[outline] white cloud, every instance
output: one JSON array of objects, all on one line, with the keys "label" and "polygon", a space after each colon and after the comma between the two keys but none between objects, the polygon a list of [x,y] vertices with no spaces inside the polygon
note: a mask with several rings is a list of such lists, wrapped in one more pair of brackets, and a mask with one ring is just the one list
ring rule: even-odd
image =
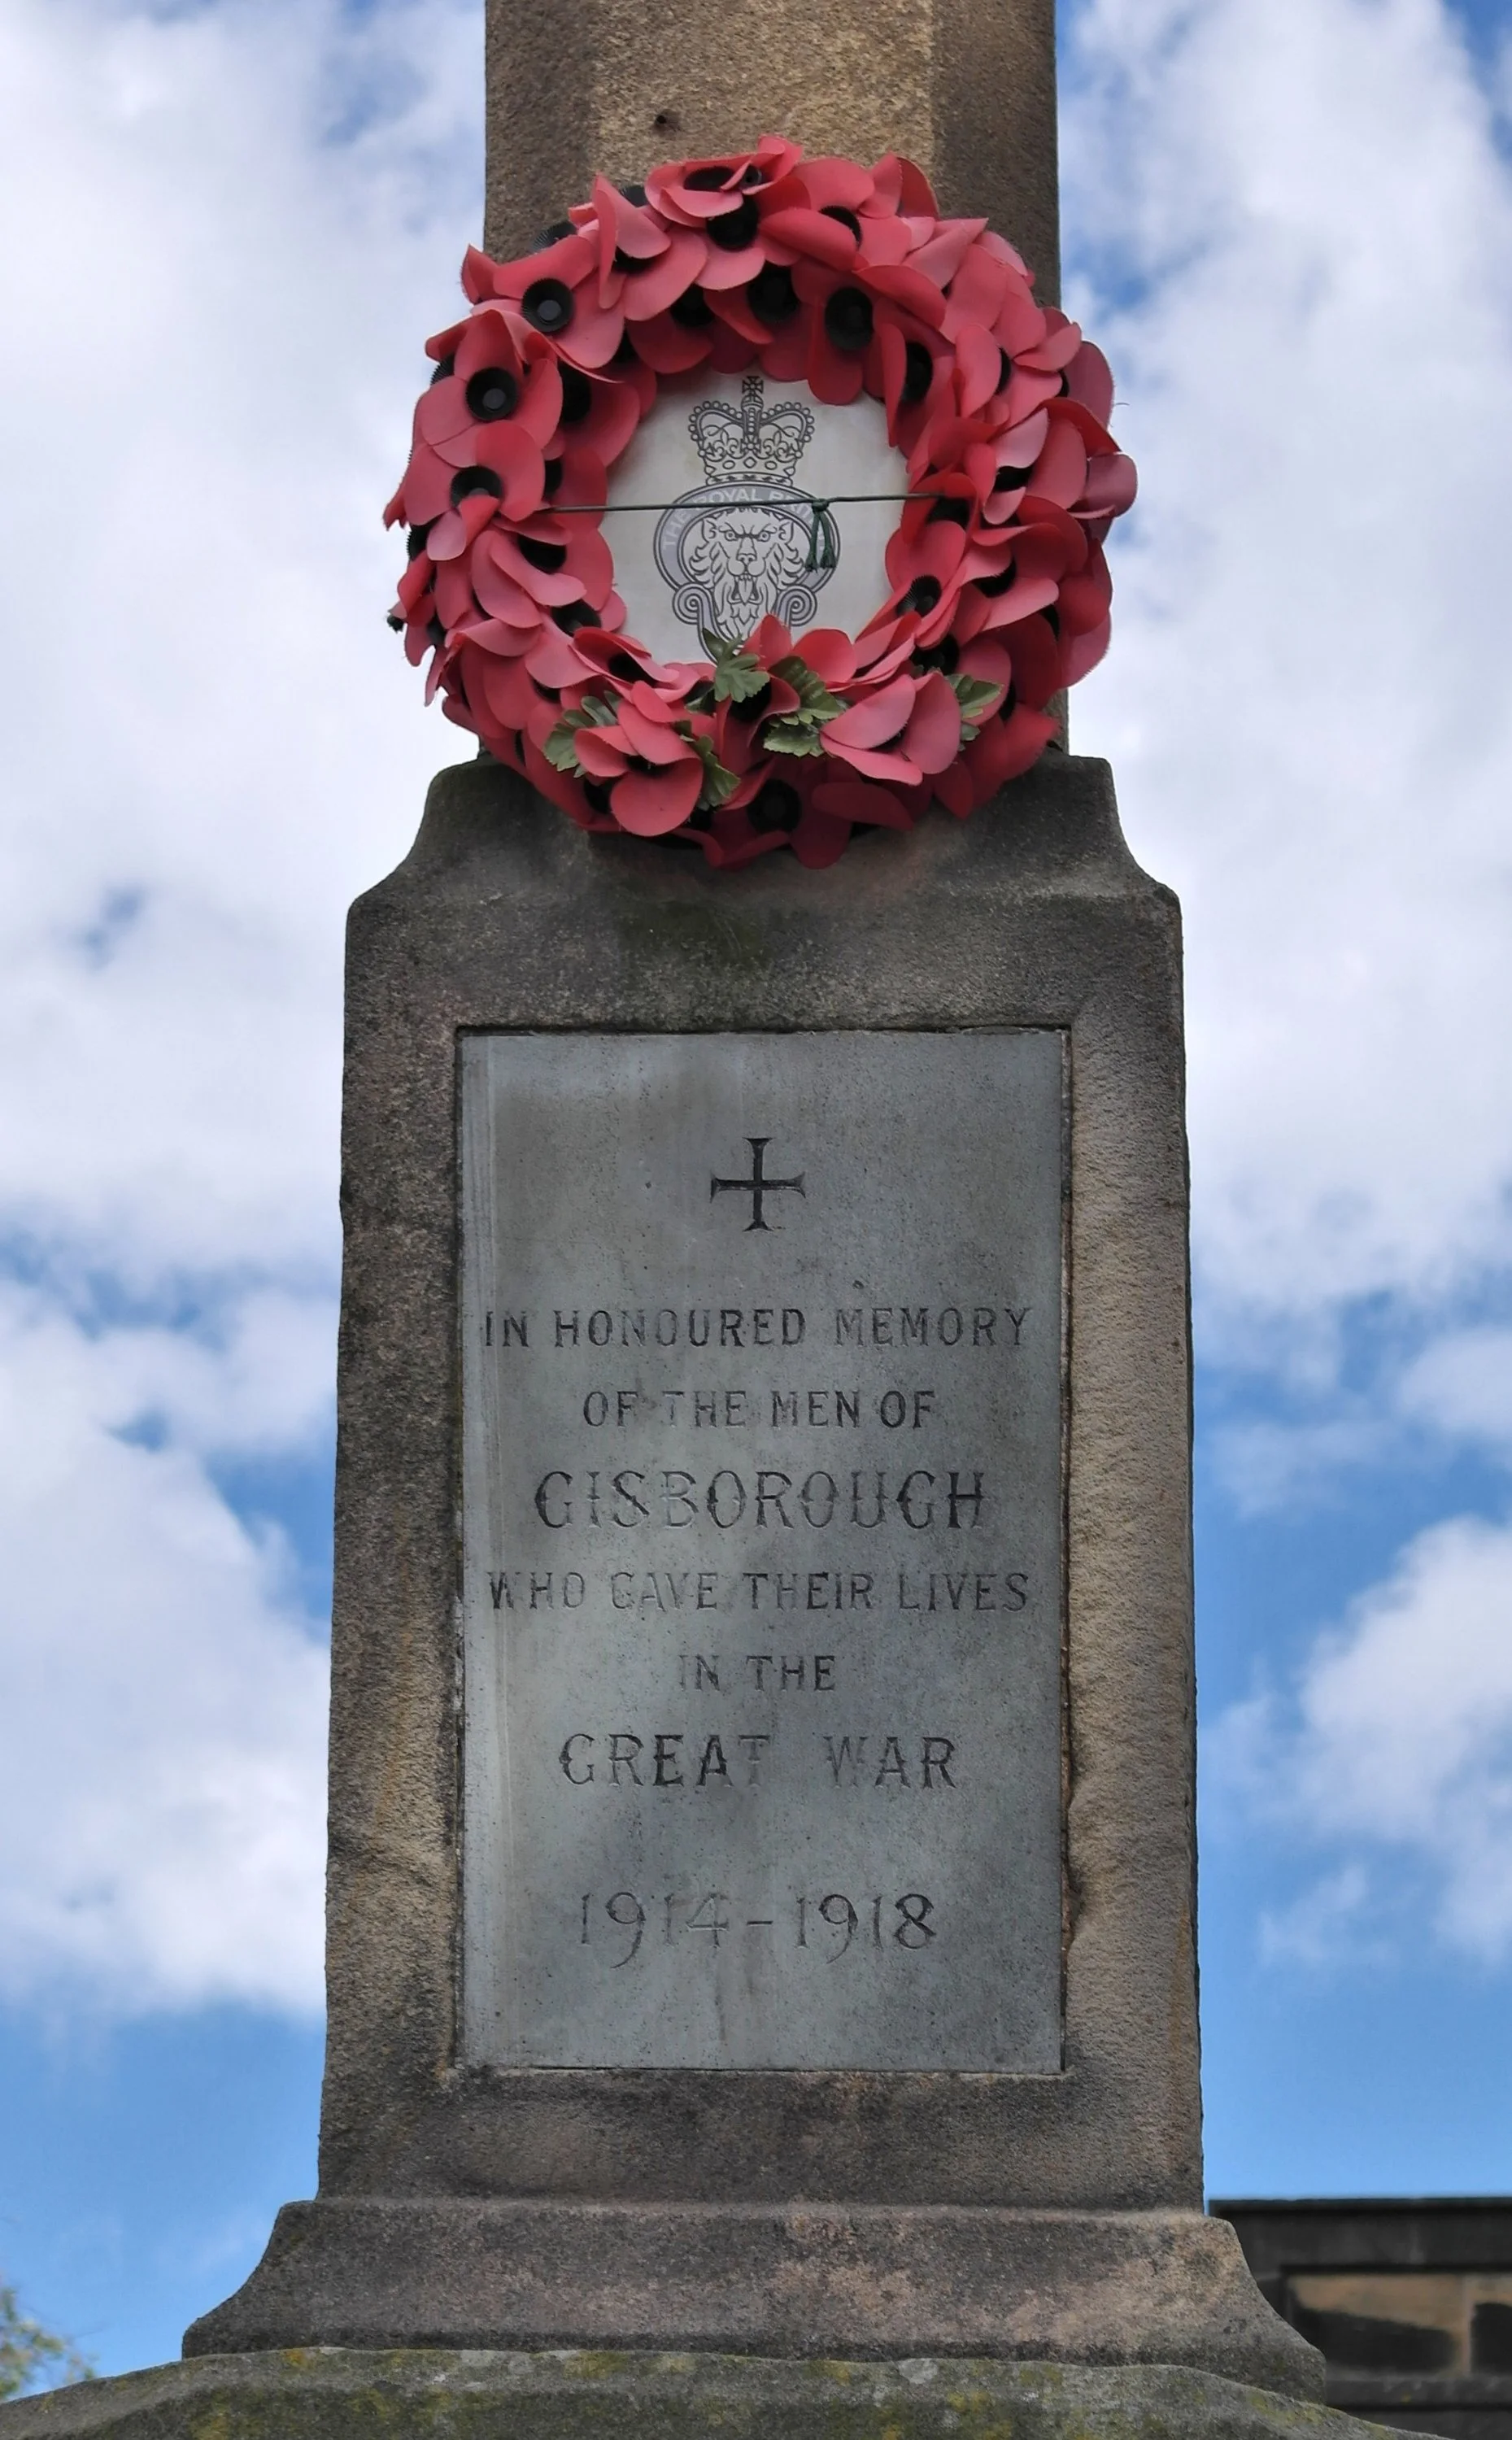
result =
[{"label": "white cloud", "polygon": [[1431,1301],[1508,1253],[1505,1195],[1512,1172],[1512,972],[1505,809],[1512,787],[1512,687],[1508,687],[1504,576],[1512,552],[1512,192],[1489,115],[1438,0],[1086,0],[1066,151],[1080,222],[1103,245],[1102,266],[1143,283],[1122,311],[1077,297],[1107,343],[1124,400],[1118,426],[1142,463],[1141,529],[1114,556],[1118,594],[1112,655],[1078,697],[1077,744],[1112,754],[1135,849],[1183,894],[1188,930],[1197,1247],[1209,1331],[1247,1304],[1303,1318],[1336,1300],[1383,1292]]},{"label": "white cloud", "polygon": [[1259,1920],[1259,1950],[1263,1962],[1337,1971],[1341,1965],[1380,1964],[1390,1960],[1390,1942],[1376,1929],[1380,1911],[1372,1877],[1357,1859],[1319,1878],[1287,1906],[1262,1908]]},{"label": "white cloud", "polygon": [[1341,1626],[1321,1638],[1285,1698],[1262,1695],[1229,1711],[1209,1741],[1208,1757],[1219,1795],[1240,1802],[1253,1818],[1337,1858],[1292,1909],[1270,1921],[1271,1951],[1327,1954],[1330,1929],[1393,1914],[1393,1894],[1418,1902],[1420,1887],[1442,1939],[1486,1964],[1512,1955],[1512,1528],[1464,1516],[1435,1526],[1408,1544],[1391,1576],[1356,1601]]},{"label": "white cloud", "polygon": [[[1512,1456],[1512,1333],[1465,1325],[1465,1293],[1508,1266],[1512,1154],[1512,869],[1504,817],[1512,788],[1505,581],[1512,549],[1512,179],[1447,9],[1432,0],[1088,0],[1076,22],[1084,75],[1066,145],[1083,219],[1105,246],[1098,276],[1136,281],[1132,302],[1087,313],[1108,343],[1142,476],[1141,526],[1118,557],[1114,647],[1072,717],[1077,744],[1111,753],[1135,850],[1182,893],[1187,925],[1196,1255],[1203,1349],[1230,1362],[1230,1418],[1214,1437],[1220,1480],[1240,1513],[1290,1515],[1377,1467],[1463,1441]],[[1273,1843],[1269,1888],[1301,1871],[1301,1889],[1260,1909],[1261,1955],[1335,1968],[1390,1955],[1427,1920],[1449,1948],[1495,1965],[1512,1956],[1512,1530],[1462,1516],[1421,1535],[1314,1648],[1289,1691],[1232,1709],[1204,1749],[1217,1815]],[[1351,1341],[1344,1316],[1368,1298],[1385,1327]]]},{"label": "white cloud", "polygon": [[1334,1497],[1341,1475],[1359,1468],[1391,1453],[1390,1427],[1376,1414],[1340,1397],[1333,1410],[1314,1420],[1279,1422],[1262,1418],[1219,1426],[1211,1436],[1218,1477],[1238,1513],[1247,1518],[1287,1510],[1292,1513]]},{"label": "white cloud", "polygon": [[[320,2000],[326,1662],[315,1623],[302,1617],[288,1555],[275,1533],[256,1536],[232,1516],[208,1476],[201,1449],[304,1442],[327,1419],[329,1364],[311,1368],[306,1342],[329,1345],[329,1311],[300,1334],[284,1301],[267,1296],[238,1313],[234,1344],[224,1353],[159,1329],[118,1329],[94,1336],[36,1291],[0,1290],[0,1995],[36,2000],[60,1993],[124,2012],[227,1997],[310,2011]],[[148,1418],[168,1436],[129,1437]]]},{"label": "white cloud", "polygon": [[[423,336],[451,307],[460,252],[476,223],[478,10],[457,0],[394,0],[359,21],[331,0],[275,0],[165,13],[88,0],[13,0],[0,33],[0,215],[14,237],[0,262],[0,306],[14,370],[1,409],[10,578],[0,617],[9,802],[0,847],[0,1121],[6,1207],[35,1229],[90,1237],[120,1267],[332,1260],[341,924],[348,900],[394,863],[413,834],[430,770],[468,752],[466,738],[432,714],[384,622],[401,553],[378,516],[405,454]],[[368,94],[370,122],[338,141],[324,132],[332,111]]]},{"label": "white cloud", "polygon": [[1407,1415],[1445,1434],[1481,1444],[1504,1460],[1512,1457],[1512,1328],[1486,1325],[1449,1333],[1432,1343],[1406,1370],[1397,1394]]},{"label": "white cloud", "polygon": [[0,404],[8,582],[0,606],[0,1242],[32,1283],[0,1290],[0,1994],[32,2000],[60,1989],[111,2011],[235,1998],[307,2010],[319,2002],[325,1662],[291,1556],[275,1532],[242,1523],[216,1485],[221,1461],[316,1459],[330,1426],[343,911],[413,836],[429,773],[470,743],[432,714],[384,620],[401,555],[379,515],[404,458],[423,336],[452,310],[461,249],[477,228],[482,13],[477,0],[226,0],[186,9],[121,0],[12,0],[0,22],[0,306],[11,368]]}]

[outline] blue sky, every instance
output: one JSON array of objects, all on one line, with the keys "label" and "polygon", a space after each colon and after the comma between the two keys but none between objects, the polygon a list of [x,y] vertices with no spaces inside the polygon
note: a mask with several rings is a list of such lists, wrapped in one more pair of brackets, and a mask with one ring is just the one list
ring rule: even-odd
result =
[{"label": "blue sky", "polygon": [[[423,335],[443,321],[479,207],[479,10],[473,0],[13,1],[0,28],[5,331],[9,586],[0,612],[6,786],[0,812],[0,2271],[111,2370],[160,2359],[256,2259],[278,2201],[312,2190],[319,2062],[320,1877],[341,921],[346,904],[405,851],[430,771],[467,742],[427,713],[383,624],[394,561],[376,516],[402,457]],[[1226,2194],[1512,2189],[1504,2062],[1512,1968],[1512,961],[1507,955],[1512,719],[1505,575],[1512,554],[1512,9],[1425,0],[1079,0],[1063,26],[1069,301],[1111,354],[1143,498],[1118,553],[1114,651],[1076,703],[1076,744],[1112,756],[1133,846],[1184,898],[1189,944],[1203,1782],[1202,1939],[1209,2184]]]}]

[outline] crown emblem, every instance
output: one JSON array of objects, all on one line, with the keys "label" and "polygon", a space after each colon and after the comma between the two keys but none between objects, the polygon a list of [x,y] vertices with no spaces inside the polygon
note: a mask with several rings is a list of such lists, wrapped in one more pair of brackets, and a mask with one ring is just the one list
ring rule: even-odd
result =
[{"label": "crown emblem", "polygon": [[794,484],[799,460],[814,435],[815,420],[810,408],[793,400],[768,409],[765,407],[763,377],[747,373],[743,382],[739,407],[713,400],[704,400],[689,417],[689,428],[710,484]]}]

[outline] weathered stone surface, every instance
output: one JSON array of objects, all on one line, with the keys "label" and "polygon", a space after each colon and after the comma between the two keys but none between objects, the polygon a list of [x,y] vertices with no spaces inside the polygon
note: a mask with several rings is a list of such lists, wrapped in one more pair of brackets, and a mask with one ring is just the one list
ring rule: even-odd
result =
[{"label": "weathered stone surface", "polygon": [[698,2440],[714,2433],[726,2440],[1366,2440],[1380,2429],[1340,2413],[1197,2371],[1162,2366],[1088,2367],[925,2357],[898,2361],[787,2361],[662,2354],[309,2350],[207,2358],[0,2406],[0,2440]]},{"label": "weathered stone surface", "polygon": [[[1055,757],[965,825],[940,816],[906,837],[873,835],[819,875],[775,856],[730,879],[655,844],[586,838],[501,769],[480,762],[441,775],[413,853],[351,916],[344,1166],[346,1231],[333,1644],[328,2053],[321,2193],[1153,2208],[1200,2208],[1191,1792],[1192,1692],[1184,1154],[1177,906],[1127,855],[1104,766]],[[1018,1026],[1059,1028],[1070,1039],[1071,1142],[1065,2046],[1060,2074],[978,2077],[921,2072],[470,2070],[459,2063],[457,2003],[459,1924],[456,1498],[459,1479],[456,1073],[459,1033],[515,1027],[742,1032]]]},{"label": "weathered stone surface", "polygon": [[473,2065],[1058,2072],[1061,2062],[1061,1734],[1065,1036],[1053,1029],[695,1033],[475,1032],[461,1044],[464,1821],[463,2054]]},{"label": "weathered stone surface", "polygon": [[1196,2213],[1071,2214],[931,2209],[564,2204],[544,2201],[408,2203],[377,2200],[285,2206],[263,2261],[243,2290],[186,2334],[188,2355],[287,2345],[297,2330],[321,2342],[369,2347],[398,2326],[424,2344],[632,2347],[672,2343],[699,2350],[885,2358],[928,2351],[1067,2360],[1179,2362],[1249,2378],[1277,2391],[1322,2395],[1323,2359],[1258,2297],[1231,2230]]},{"label": "weathered stone surface", "polygon": [[[195,2349],[299,2341],[463,2339],[504,2345],[563,2340],[849,2355],[974,2351],[1186,2362],[1307,2391],[1319,2359],[1260,2303],[1230,2234],[1201,2217],[1195,1963],[1185,1162],[1177,906],[1128,856],[1104,766],[1053,756],[973,820],[863,838],[827,873],[775,857],[729,879],[657,844],[586,838],[504,771],[483,762],[441,775],[412,855],[353,909],[350,930],[329,1926],[329,2043],[319,2202],[282,2215],[266,2262],[237,2298],[190,2334]],[[1064,1033],[1069,1063],[1069,1355],[1066,1459],[1064,2054],[1053,2072],[468,2066],[459,2029],[458,1043],[465,1035],[513,1030],[746,1034],[1026,1028]]]},{"label": "weathered stone surface", "polygon": [[587,197],[595,170],[627,183],[662,159],[728,152],[776,131],[818,152],[838,152],[869,162],[895,150],[916,160],[932,181],[947,213],[985,216],[1025,254],[1045,301],[1059,293],[1053,0],[827,0],[821,27],[804,0],[642,0],[635,9],[586,6],[567,16],[509,0],[488,0],[487,246],[497,255],[524,252],[573,204]]}]

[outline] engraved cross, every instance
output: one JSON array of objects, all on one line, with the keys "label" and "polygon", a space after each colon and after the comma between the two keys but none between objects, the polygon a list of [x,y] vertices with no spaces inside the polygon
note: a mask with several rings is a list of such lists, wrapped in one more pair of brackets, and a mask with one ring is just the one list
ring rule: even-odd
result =
[{"label": "engraved cross", "polygon": [[742,1180],[713,1176],[711,1180],[711,1200],[725,1192],[746,1192],[752,1196],[752,1215],[746,1231],[767,1230],[769,1226],[764,1216],[764,1198],[773,1192],[791,1191],[805,1194],[805,1173],[790,1178],[769,1178],[764,1173],[765,1152],[771,1139],[767,1138],[747,1138],[752,1156],[752,1175]]}]

